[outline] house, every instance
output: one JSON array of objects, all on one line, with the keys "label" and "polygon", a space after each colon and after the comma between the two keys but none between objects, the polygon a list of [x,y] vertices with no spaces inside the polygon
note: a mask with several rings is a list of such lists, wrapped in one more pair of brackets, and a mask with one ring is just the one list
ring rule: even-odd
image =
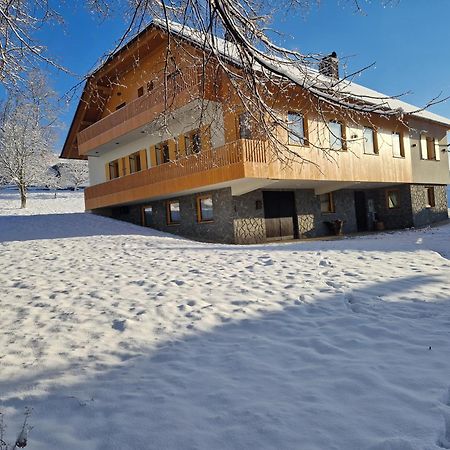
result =
[{"label": "house", "polygon": [[[233,93],[233,89],[224,75],[210,66],[200,67],[186,56],[202,53],[191,33],[173,24],[170,32],[183,42],[184,56],[176,61],[166,59],[167,37],[164,27],[154,22],[107,60],[87,81],[61,154],[63,158],[88,159],[90,186],[85,191],[86,210],[200,240],[231,243],[255,243],[270,240],[322,236],[330,233],[337,223],[346,232],[423,226],[447,218],[447,185],[449,181],[447,138],[450,120],[350,82],[347,89],[375,102],[381,101],[404,111],[403,117],[368,114],[357,122],[347,123],[335,113],[324,120],[304,107],[304,96],[287,95],[280,100],[280,113],[294,129],[280,134],[280,138],[308,161],[294,160],[288,164],[273,156],[273,149],[253,130],[251,117]],[[337,76],[336,55],[332,54],[320,65],[321,76]],[[330,148],[330,152],[317,151],[317,143]]]}]

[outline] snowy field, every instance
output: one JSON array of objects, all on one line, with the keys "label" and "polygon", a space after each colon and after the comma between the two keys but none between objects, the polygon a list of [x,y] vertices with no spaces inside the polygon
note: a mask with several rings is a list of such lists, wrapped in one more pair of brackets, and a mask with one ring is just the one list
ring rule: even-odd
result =
[{"label": "snowy field", "polygon": [[450,226],[331,241],[302,242],[242,247],[196,243],[109,219],[83,213],[82,193],[59,193],[56,200],[48,193],[33,193],[27,211],[20,211],[16,194],[0,191],[0,409],[5,417],[7,439],[13,440],[27,406],[32,408],[29,450],[164,450],[267,449],[292,450],[424,450],[450,448]]}]

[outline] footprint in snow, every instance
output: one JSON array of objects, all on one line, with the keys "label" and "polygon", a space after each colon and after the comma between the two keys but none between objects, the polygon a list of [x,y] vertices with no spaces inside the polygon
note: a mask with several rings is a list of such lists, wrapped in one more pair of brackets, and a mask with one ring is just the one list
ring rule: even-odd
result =
[{"label": "footprint in snow", "polygon": [[115,319],[112,324],[112,328],[120,332],[124,332],[126,327],[126,320],[119,320]]}]

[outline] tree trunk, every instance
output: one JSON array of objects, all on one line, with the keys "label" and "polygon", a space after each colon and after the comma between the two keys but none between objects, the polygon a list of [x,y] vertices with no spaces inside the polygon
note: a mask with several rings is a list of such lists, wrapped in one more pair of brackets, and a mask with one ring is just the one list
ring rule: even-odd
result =
[{"label": "tree trunk", "polygon": [[19,188],[21,200],[21,208],[26,208],[27,198],[27,191],[25,186],[20,185]]}]

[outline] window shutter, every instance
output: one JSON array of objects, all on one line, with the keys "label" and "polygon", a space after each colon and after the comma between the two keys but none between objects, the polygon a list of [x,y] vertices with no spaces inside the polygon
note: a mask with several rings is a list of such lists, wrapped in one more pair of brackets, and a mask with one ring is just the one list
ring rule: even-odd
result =
[{"label": "window shutter", "polygon": [[422,159],[428,159],[427,144],[426,136],[425,135],[421,135],[420,138],[421,160]]},{"label": "window shutter", "polygon": [[130,167],[130,163],[129,156],[123,158],[124,162],[125,171],[124,174],[127,175],[131,173]]},{"label": "window shutter", "polygon": [[185,135],[183,134],[179,136],[178,141],[178,147],[179,157],[181,158],[186,156]]},{"label": "window shutter", "polygon": [[143,170],[147,169],[147,150],[145,149],[143,149],[139,152],[140,154],[141,170]]},{"label": "window shutter", "polygon": [[154,167],[157,165],[156,156],[156,150],[154,145],[150,146],[150,167]]},{"label": "window shutter", "polygon": [[441,157],[440,152],[440,148],[438,139],[436,139],[434,140],[435,152],[435,157],[437,161],[440,161]]},{"label": "window shutter", "polygon": [[119,177],[126,175],[125,170],[123,158],[119,158],[118,160],[119,170]]},{"label": "window shutter", "polygon": [[110,176],[109,163],[106,163],[105,166],[105,177],[106,181],[109,181],[110,180]]},{"label": "window shutter", "polygon": [[211,141],[210,137],[211,135],[210,130],[210,126],[208,125],[203,125],[200,130],[201,140],[202,151],[210,150],[211,148]]},{"label": "window shutter", "polygon": [[169,152],[169,157],[170,161],[172,161],[176,159],[176,142],[174,139],[170,139],[168,140]]}]

